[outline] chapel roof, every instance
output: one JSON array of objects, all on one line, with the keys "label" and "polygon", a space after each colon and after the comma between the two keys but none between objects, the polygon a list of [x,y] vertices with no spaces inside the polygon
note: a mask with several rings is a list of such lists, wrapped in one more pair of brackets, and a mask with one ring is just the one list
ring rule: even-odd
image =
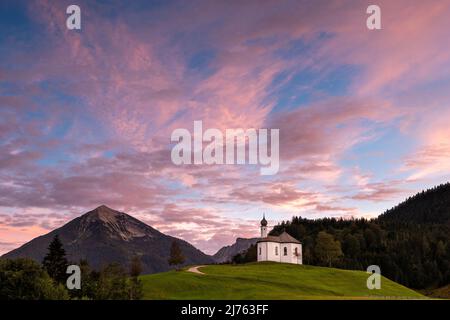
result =
[{"label": "chapel roof", "polygon": [[268,242],[287,243],[295,243],[299,244],[302,243],[284,231],[283,233],[282,233],[278,236],[268,236],[264,238],[259,239],[257,242]]}]

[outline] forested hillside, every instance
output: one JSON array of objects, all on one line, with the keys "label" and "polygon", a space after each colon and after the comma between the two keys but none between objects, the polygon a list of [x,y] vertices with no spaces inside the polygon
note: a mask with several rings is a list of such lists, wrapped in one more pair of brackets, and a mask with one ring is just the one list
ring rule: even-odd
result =
[{"label": "forested hillside", "polygon": [[436,224],[437,223],[450,223],[450,183],[446,183],[419,193],[409,198],[395,207],[386,211],[386,212],[378,217],[379,220],[388,221],[408,222],[425,224],[426,223]]},{"label": "forested hillside", "polygon": [[293,217],[291,221],[284,222],[274,228],[270,234],[276,235],[285,230],[303,243],[304,264],[324,265],[342,268],[364,270],[370,265],[379,265],[384,276],[409,287],[418,289],[442,286],[450,283],[450,184],[445,184],[420,193],[408,199],[404,202],[386,212],[376,219],[368,220],[362,219],[346,220],[329,218],[314,220],[305,219],[300,217]]}]

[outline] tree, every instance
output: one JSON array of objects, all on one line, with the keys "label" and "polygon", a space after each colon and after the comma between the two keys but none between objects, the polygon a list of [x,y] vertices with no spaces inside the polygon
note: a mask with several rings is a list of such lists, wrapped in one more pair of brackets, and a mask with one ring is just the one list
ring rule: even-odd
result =
[{"label": "tree", "polygon": [[436,243],[436,249],[435,251],[436,257],[441,257],[445,255],[446,251],[446,247],[444,243],[440,240]]},{"label": "tree", "polygon": [[136,255],[131,259],[130,268],[130,276],[134,278],[137,278],[142,272],[142,265],[140,257]]},{"label": "tree", "polygon": [[353,257],[357,256],[360,252],[360,243],[356,237],[351,234],[349,234],[345,236],[343,244],[343,248],[346,255]]},{"label": "tree", "polygon": [[318,259],[322,262],[329,266],[342,255],[342,252],[340,242],[336,240],[334,240],[333,236],[329,234],[324,231],[318,233],[316,241],[315,253]]},{"label": "tree", "polygon": [[256,244],[252,244],[248,249],[242,252],[237,254],[232,257],[232,262],[236,264],[241,264],[246,263],[253,262],[257,261],[257,246]]},{"label": "tree", "polygon": [[185,259],[185,258],[177,242],[176,241],[172,241],[171,247],[170,250],[170,255],[168,261],[169,265],[180,265],[184,263]]},{"label": "tree", "polygon": [[142,265],[140,257],[136,255],[132,258],[130,266],[131,285],[130,290],[130,299],[133,300],[139,299],[142,297],[143,293],[143,289],[141,280],[137,277],[142,273]]},{"label": "tree", "polygon": [[[78,299],[111,300],[134,300],[141,299],[143,294],[142,284],[138,277],[137,268],[133,272],[134,277],[129,277],[125,269],[120,265],[116,263],[112,263],[105,266],[99,271],[92,270],[86,260],[82,260],[79,262],[82,273],[82,283],[81,290],[73,290],[77,292],[70,292],[71,296]],[[130,275],[132,269],[130,264]]]},{"label": "tree", "polygon": [[18,258],[20,259],[4,259],[0,260],[0,300],[65,300],[69,298],[68,292],[63,285],[55,283],[38,263],[30,259]]},{"label": "tree", "polygon": [[66,254],[64,249],[62,243],[56,234],[49,246],[47,255],[44,258],[42,263],[49,276],[57,282],[60,283],[65,283],[67,276],[66,271],[68,266],[68,262],[66,258]]},{"label": "tree", "polygon": [[97,284],[99,273],[91,269],[90,265],[86,259],[80,259],[78,264],[81,270],[81,290],[70,290],[69,292],[72,298],[77,299],[83,299],[92,298],[95,296],[95,292],[97,288]]},{"label": "tree", "polygon": [[93,298],[96,300],[125,300],[129,299],[130,295],[130,290],[129,283],[126,272],[120,265],[116,263],[112,263],[103,268],[100,272],[95,292]]},{"label": "tree", "polygon": [[375,248],[376,246],[376,236],[374,232],[370,229],[366,229],[364,232],[364,236],[366,243],[369,249],[370,248]]}]

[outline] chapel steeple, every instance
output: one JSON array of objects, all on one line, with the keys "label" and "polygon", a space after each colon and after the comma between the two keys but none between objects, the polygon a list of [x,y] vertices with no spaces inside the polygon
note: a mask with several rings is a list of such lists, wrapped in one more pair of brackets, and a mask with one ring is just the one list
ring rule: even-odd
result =
[{"label": "chapel steeple", "polygon": [[265,213],[263,213],[263,218],[260,223],[262,225],[260,226],[261,232],[261,238],[263,238],[267,237],[267,220],[265,218]]}]

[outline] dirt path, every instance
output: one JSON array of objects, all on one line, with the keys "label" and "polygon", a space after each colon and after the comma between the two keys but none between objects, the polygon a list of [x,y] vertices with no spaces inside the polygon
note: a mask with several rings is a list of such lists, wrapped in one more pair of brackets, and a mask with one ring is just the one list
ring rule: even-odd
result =
[{"label": "dirt path", "polygon": [[198,270],[198,268],[203,267],[205,266],[203,265],[199,265],[201,266],[197,266],[191,267],[186,271],[195,273],[204,275],[206,274]]}]

